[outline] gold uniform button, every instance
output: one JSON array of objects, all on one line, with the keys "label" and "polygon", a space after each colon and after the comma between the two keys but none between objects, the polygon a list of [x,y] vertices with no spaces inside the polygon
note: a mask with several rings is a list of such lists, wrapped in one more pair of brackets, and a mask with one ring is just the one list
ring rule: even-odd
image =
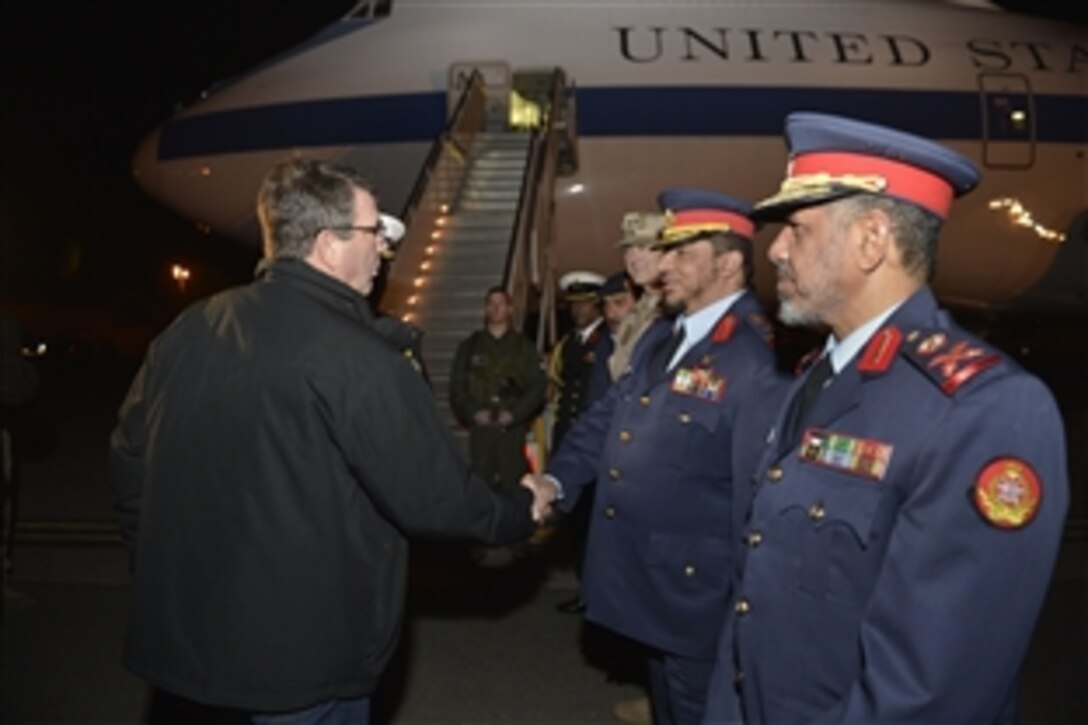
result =
[{"label": "gold uniform button", "polygon": [[767,470],[765,475],[767,480],[773,483],[779,482],[783,477],[784,473],[782,468],[779,466],[773,466]]},{"label": "gold uniform button", "polygon": [[752,531],[747,534],[746,541],[747,545],[751,548],[757,548],[762,542],[762,534],[758,531]]},{"label": "gold uniform button", "polygon": [[689,577],[694,576],[695,572],[695,567],[691,565],[686,565],[683,570],[684,576]]},{"label": "gold uniform button", "polygon": [[648,407],[651,401],[650,397],[646,395],[642,395],[639,399],[640,404],[644,407]]},{"label": "gold uniform button", "polygon": [[610,479],[614,481],[619,479],[621,474],[619,470],[615,468],[610,468],[608,471],[608,475]]},{"label": "gold uniform button", "polygon": [[808,514],[811,520],[819,522],[823,520],[826,515],[826,511],[824,507],[821,503],[815,503],[809,509]]},{"label": "gold uniform button", "polygon": [[632,434],[626,430],[622,430],[619,434],[619,440],[624,443],[629,442],[632,438]]},{"label": "gold uniform button", "polygon": [[685,412],[679,415],[679,421],[683,424],[688,424],[692,421],[691,415]]},{"label": "gold uniform button", "polygon": [[604,516],[609,519],[615,518],[616,514],[616,511],[614,507],[607,507],[604,511]]},{"label": "gold uniform button", "polygon": [[747,599],[742,597],[737,600],[734,605],[734,609],[737,614],[741,616],[747,615],[751,611],[751,606]]}]

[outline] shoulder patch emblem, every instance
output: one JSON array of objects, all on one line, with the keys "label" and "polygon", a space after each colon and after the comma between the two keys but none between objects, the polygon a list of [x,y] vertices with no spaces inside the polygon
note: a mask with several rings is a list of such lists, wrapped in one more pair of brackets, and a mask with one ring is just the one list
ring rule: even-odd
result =
[{"label": "shoulder patch emblem", "polygon": [[952,341],[945,332],[914,330],[907,338],[908,344],[904,348],[904,354],[936,383],[945,394],[952,395],[966,382],[984,370],[1002,361],[1001,355],[967,341]]},{"label": "shoulder patch emblem", "polygon": [[716,324],[711,337],[712,343],[722,343],[728,341],[731,337],[735,329],[736,323],[736,317],[732,314],[728,314]]},{"label": "shoulder patch emblem", "polygon": [[1035,516],[1039,508],[1042,496],[1042,485],[1037,474],[1028,463],[1016,458],[1008,457],[997,459],[986,465],[978,475],[974,484],[973,497],[977,509],[984,519],[998,528],[1007,529],[1017,529],[1026,526]]},{"label": "shoulder patch emblem", "polygon": [[882,329],[875,333],[864,350],[858,364],[858,370],[863,373],[876,374],[886,372],[897,355],[903,336],[899,329],[893,325]]}]

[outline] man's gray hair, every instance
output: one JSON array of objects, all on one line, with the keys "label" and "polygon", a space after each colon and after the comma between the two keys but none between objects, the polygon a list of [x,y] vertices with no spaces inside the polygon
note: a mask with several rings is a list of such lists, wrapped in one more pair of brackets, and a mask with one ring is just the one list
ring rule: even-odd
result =
[{"label": "man's gray hair", "polygon": [[348,238],[351,232],[336,229],[354,225],[354,193],[357,188],[373,194],[371,183],[353,168],[310,159],[295,159],[278,164],[266,176],[258,193],[257,210],[262,232],[264,256],[268,259],[288,257],[304,258],[311,253],[316,235],[323,229],[333,230],[340,238]]},{"label": "man's gray hair", "polygon": [[890,219],[892,235],[901,254],[904,268],[910,273],[927,282],[932,279],[936,269],[937,246],[942,220],[936,215],[913,204],[889,197],[870,194],[859,194],[835,202],[838,223],[845,225],[862,215],[875,210],[881,211]]}]

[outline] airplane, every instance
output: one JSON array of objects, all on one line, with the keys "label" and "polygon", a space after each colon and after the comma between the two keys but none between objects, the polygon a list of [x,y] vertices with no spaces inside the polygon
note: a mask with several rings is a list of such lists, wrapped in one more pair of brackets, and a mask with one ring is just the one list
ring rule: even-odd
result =
[{"label": "airplane", "polygon": [[[974,159],[985,175],[979,189],[958,201],[943,231],[934,290],[945,304],[975,310],[1035,309],[1088,315],[1088,37],[1084,26],[1008,13],[989,2],[842,0],[819,2],[568,0],[364,0],[312,38],[228,82],[213,87],[142,140],[132,160],[135,179],[151,196],[208,231],[254,246],[259,239],[252,205],[260,178],[277,160],[302,155],[350,163],[372,179],[385,210],[410,206],[421,173],[474,71],[502,113],[524,110],[531,82],[558,67],[566,81],[564,97],[571,100],[567,162],[553,183],[554,235],[550,242],[553,279],[571,269],[617,270],[619,221],[627,210],[652,210],[663,186],[703,186],[755,201],[775,192],[787,161],[781,129],[790,111],[821,111],[883,123],[941,141]],[[757,290],[773,290],[772,272],[762,253],[775,230],[764,229],[757,241]]]}]

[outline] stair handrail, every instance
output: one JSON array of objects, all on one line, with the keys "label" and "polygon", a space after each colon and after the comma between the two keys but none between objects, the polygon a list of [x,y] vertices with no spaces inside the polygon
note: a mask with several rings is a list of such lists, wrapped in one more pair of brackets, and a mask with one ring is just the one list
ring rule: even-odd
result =
[{"label": "stair handrail", "polygon": [[383,310],[411,322],[413,317],[411,310],[415,279],[427,256],[435,231],[443,222],[442,218],[451,211],[455,193],[466,170],[468,156],[478,134],[483,131],[486,119],[486,100],[484,79],[476,69],[470,76],[443,130],[434,140],[401,213],[407,231],[400,243],[388,273],[381,278],[381,288],[378,293]]},{"label": "stair handrail", "polygon": [[553,213],[554,183],[558,151],[556,139],[557,120],[565,113],[565,84],[563,71],[557,67],[553,74],[550,95],[550,102],[544,127],[533,134],[523,175],[511,238],[503,275],[503,284],[510,294],[517,312],[516,324],[521,328],[529,307],[530,297],[535,288],[541,297],[540,318],[537,334],[537,348],[543,350],[553,342],[555,337],[555,319],[550,307],[551,276],[548,251],[551,245]]},{"label": "stair handrail", "polygon": [[[450,149],[463,160],[467,155],[472,142],[483,126],[484,82],[482,75],[478,70],[473,70],[443,130],[432,143],[427,156],[403,208],[401,217],[407,226],[420,202],[444,149]],[[465,144],[462,139],[467,136],[469,143]]]}]

